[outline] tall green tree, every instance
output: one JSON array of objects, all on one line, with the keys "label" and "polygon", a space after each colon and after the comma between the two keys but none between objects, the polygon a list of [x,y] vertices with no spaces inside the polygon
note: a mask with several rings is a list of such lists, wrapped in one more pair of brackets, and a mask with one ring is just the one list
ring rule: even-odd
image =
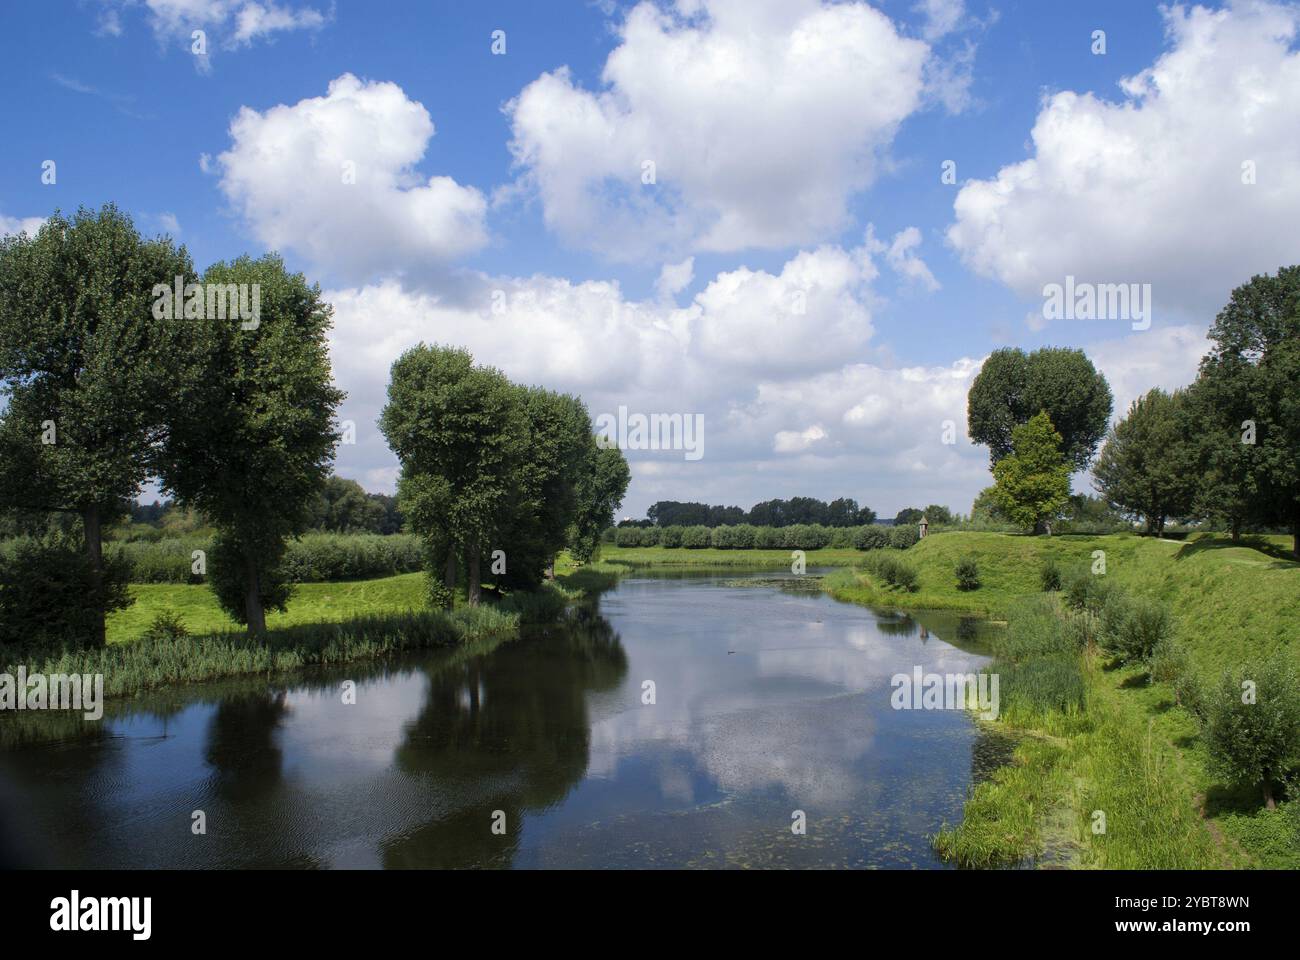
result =
[{"label": "tall green tree", "polygon": [[475,366],[468,350],[420,344],[404,353],[393,365],[386,404],[380,418],[380,427],[401,465],[398,490],[400,508],[415,531],[424,538],[430,554],[443,568],[442,589],[436,594],[443,605],[450,608],[462,554],[466,560],[470,598],[477,603],[482,548],[503,528],[520,495],[517,465],[525,452],[530,426],[518,391],[498,370]]},{"label": "tall green tree", "polygon": [[615,514],[622,502],[630,481],[630,470],[622,451],[615,447],[602,447],[596,444],[594,438],[586,454],[586,463],[578,484],[577,495],[577,509],[570,532],[570,551],[575,560],[583,563],[591,561],[598,553],[601,533],[613,524]]},{"label": "tall green tree", "polygon": [[1297,423],[1297,354],[1300,350],[1300,266],[1281,267],[1275,275],[1261,275],[1235,289],[1209,332],[1213,346],[1201,364],[1195,392],[1205,397],[1200,424],[1206,444],[1212,451],[1201,501],[1238,511],[1243,504],[1254,522],[1285,527],[1292,531],[1294,551],[1300,556],[1300,440]]},{"label": "tall green tree", "polygon": [[279,256],[272,254],[213,265],[204,275],[205,286],[245,285],[258,292],[260,311],[254,320],[205,310],[203,317],[185,319],[194,363],[191,376],[172,386],[168,430],[157,459],[162,482],[181,502],[199,509],[217,528],[221,571],[213,570],[218,598],[231,615],[254,633],[264,632],[266,607],[283,609],[289,593],[280,570],[286,539],[309,528],[312,503],[324,485],[340,434],[335,430],[335,411],[345,395],[332,384],[327,337],[333,310],[301,274],[289,274]]},{"label": "tall green tree", "polygon": [[1000,460],[994,468],[995,483],[993,496],[999,510],[1014,523],[1051,534],[1051,524],[1060,516],[1070,500],[1070,468],[1061,451],[1062,436],[1055,430],[1047,413],[1043,411],[1012,431],[1012,453]]},{"label": "tall green tree", "polygon": [[106,591],[101,529],[138,493],[148,473],[151,452],[166,433],[162,403],[173,388],[184,352],[184,330],[153,316],[154,285],[193,280],[193,268],[184,247],[177,249],[169,239],[142,240],[129,217],[110,204],[97,211],[80,209],[69,219],[56,212],[35,234],[0,238],[0,394],[8,401],[0,420],[0,501],[9,506],[77,514],[81,519],[97,616],[91,626],[90,644],[104,645],[104,616],[113,591]]},{"label": "tall green tree", "polygon": [[492,548],[504,551],[507,570],[494,578],[503,585],[519,587],[537,586],[544,570],[553,570],[555,556],[565,547],[578,507],[579,485],[585,470],[591,468],[588,458],[595,444],[591,419],[583,403],[573,396],[556,393],[539,387],[518,387],[520,405],[527,423],[528,437],[514,465],[516,489],[511,514],[496,532]]},{"label": "tall green tree", "polygon": [[989,446],[991,466],[1012,453],[1014,429],[1044,410],[1062,438],[1062,455],[1074,470],[1086,469],[1106,431],[1113,404],[1109,383],[1080,349],[1044,347],[1027,355],[1017,348],[995,350],[985,362],[968,393],[968,434],[973,441]]},{"label": "tall green tree", "polygon": [[1195,486],[1196,445],[1191,437],[1184,391],[1166,392],[1156,387],[1134,402],[1125,418],[1112,428],[1093,470],[1096,487],[1107,502],[1127,514],[1143,518],[1150,533],[1162,535],[1168,517],[1187,517],[1192,509]]}]

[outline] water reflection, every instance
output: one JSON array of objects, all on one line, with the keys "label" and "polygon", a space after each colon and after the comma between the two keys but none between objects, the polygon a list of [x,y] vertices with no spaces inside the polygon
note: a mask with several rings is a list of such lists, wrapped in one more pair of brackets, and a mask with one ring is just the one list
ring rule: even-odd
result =
[{"label": "water reflection", "polygon": [[[877,613],[778,583],[745,587],[730,569],[720,574],[630,578],[561,626],[484,651],[456,651],[315,671],[275,683],[252,680],[173,690],[128,704],[111,704],[104,725],[58,728],[58,741],[35,744],[31,735],[0,737],[0,805],[11,812],[4,832],[54,865],[160,867],[370,867],[937,866],[927,840],[942,822],[956,820],[972,776],[975,730],[964,713],[891,710],[889,677],[919,664],[928,672],[966,672],[982,664],[982,626],[956,616]],[[798,808],[808,816],[808,835],[791,835],[791,813]],[[192,833],[192,814],[202,810],[208,833]],[[355,704],[341,696],[345,680],[355,684]],[[506,820],[503,835],[491,829],[498,810]]]}]

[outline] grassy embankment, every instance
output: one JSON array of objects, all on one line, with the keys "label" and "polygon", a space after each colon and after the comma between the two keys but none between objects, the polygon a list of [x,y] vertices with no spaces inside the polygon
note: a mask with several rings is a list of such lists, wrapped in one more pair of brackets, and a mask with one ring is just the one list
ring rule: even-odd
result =
[{"label": "grassy embankment", "polygon": [[[577,569],[561,557],[556,584],[472,609],[465,604],[463,590],[452,613],[426,609],[424,575],[416,573],[361,581],[297,584],[286,611],[269,614],[267,636],[252,639],[221,611],[207,585],[169,584],[136,584],[130,588],[135,603],[109,618],[109,645],[103,650],[23,658],[29,671],[48,674],[103,673],[107,698],[127,697],[162,686],[276,672],[384,656],[407,650],[497,642],[518,635],[521,624],[551,620],[570,602],[609,586],[617,576],[613,569],[597,564]],[[149,629],[159,614],[177,617],[187,636],[156,635]]]},{"label": "grassy embankment", "polygon": [[[1197,719],[1177,703],[1168,684],[1151,682],[1143,666],[1115,667],[1105,653],[1089,648],[1082,657],[1083,710],[1011,711],[992,724],[1019,738],[1012,762],[974,789],[961,824],[936,838],[938,850],[967,865],[994,865],[1033,857],[1074,866],[1118,868],[1300,867],[1300,818],[1293,800],[1270,812],[1262,809],[1256,791],[1226,788],[1209,774]],[[862,572],[838,571],[828,578],[827,589],[840,599],[893,608],[962,610],[1002,618],[1023,598],[1041,593],[1040,569],[1048,556],[1064,571],[1091,567],[1094,550],[1105,550],[1107,578],[1128,593],[1162,600],[1174,614],[1174,636],[1186,648],[1194,673],[1203,681],[1214,681],[1225,668],[1284,649],[1300,659],[1300,565],[1285,554],[1286,538],[1256,538],[1236,546],[1225,538],[1199,537],[1183,542],[1124,536],[1039,538],[999,534],[951,533],[932,536],[902,555],[919,573],[919,590],[909,593],[889,589]],[[977,558],[982,586],[970,592],[957,589],[954,567],[966,555]],[[1105,816],[1105,833],[1093,832],[1098,810]]]}]

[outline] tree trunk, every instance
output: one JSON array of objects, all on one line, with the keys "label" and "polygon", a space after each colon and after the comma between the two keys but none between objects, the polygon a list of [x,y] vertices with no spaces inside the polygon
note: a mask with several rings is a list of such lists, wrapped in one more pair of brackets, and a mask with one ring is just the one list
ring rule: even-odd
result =
[{"label": "tree trunk", "polygon": [[1263,782],[1263,792],[1266,808],[1269,810],[1276,810],[1276,805],[1275,800],[1273,796],[1270,779],[1269,775],[1265,775]]},{"label": "tree trunk", "polygon": [[96,613],[90,639],[93,646],[103,648],[106,644],[106,628],[104,604],[104,571],[100,509],[98,505],[92,505],[83,510],[84,536],[86,553],[91,569],[91,586],[95,596]]},{"label": "tree trunk", "polygon": [[1234,517],[1231,521],[1231,538],[1233,542],[1239,542],[1241,538],[1241,526],[1242,522],[1240,517]]},{"label": "tree trunk", "polygon": [[260,635],[266,632],[265,614],[260,593],[260,579],[256,561],[253,557],[249,556],[245,558],[245,611],[248,634]]},{"label": "tree trunk", "polygon": [[457,576],[457,560],[454,548],[449,548],[447,555],[444,572],[444,585],[448,592],[447,609],[451,610],[454,605],[454,594]]},{"label": "tree trunk", "polygon": [[1298,515],[1293,518],[1292,526],[1293,542],[1293,553],[1300,559],[1300,515]]},{"label": "tree trunk", "polygon": [[467,585],[468,599],[470,606],[478,606],[481,599],[480,564],[480,549],[477,544],[470,548],[468,558],[468,581]]},{"label": "tree trunk", "polygon": [[548,564],[546,574],[546,579],[551,580],[555,580],[555,560],[552,556]]}]

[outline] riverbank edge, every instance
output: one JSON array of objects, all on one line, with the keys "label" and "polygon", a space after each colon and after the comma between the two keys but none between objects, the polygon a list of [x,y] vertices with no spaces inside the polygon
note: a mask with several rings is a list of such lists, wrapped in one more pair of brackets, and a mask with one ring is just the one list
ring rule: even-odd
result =
[{"label": "riverbank edge", "polygon": [[[498,643],[518,637],[525,626],[543,626],[558,621],[569,607],[586,601],[617,583],[619,572],[598,564],[578,567],[568,563],[556,578],[533,591],[508,595],[501,603],[459,607],[449,612],[416,609],[273,628],[257,638],[242,630],[226,630],[198,635],[148,635],[100,649],[71,651],[35,657],[24,663],[27,675],[103,675],[103,695],[105,702],[128,699],[169,687],[180,687],[242,677],[287,675],[302,669],[376,659],[405,652]],[[15,676],[20,662],[6,663],[0,672]]]},{"label": "riverbank edge", "polygon": [[[937,853],[965,867],[1023,866],[1125,869],[1214,869],[1261,866],[1241,845],[1209,825],[1196,781],[1206,779],[1201,758],[1186,745],[1198,729],[1190,714],[1176,703],[1169,685],[1153,682],[1141,668],[1113,668],[1098,650],[1089,648],[1081,656],[1088,712],[1080,719],[1049,715],[1032,720],[1025,718],[974,719],[983,728],[1017,737],[1011,761],[972,789],[959,824],[943,827],[934,839]],[[835,599],[872,608],[905,611],[948,610],[1005,623],[1010,597],[936,596],[930,591],[909,592],[877,583],[863,570],[839,570],[822,579],[822,589]],[[1181,841],[1161,845],[1159,860],[1153,859],[1152,828],[1167,832],[1171,826]],[[1118,832],[1108,824],[1107,809],[1145,822],[1147,829],[1137,830],[1120,820]],[[1124,696],[1145,687],[1141,702]],[[1153,712],[1165,714],[1158,728]]]}]

